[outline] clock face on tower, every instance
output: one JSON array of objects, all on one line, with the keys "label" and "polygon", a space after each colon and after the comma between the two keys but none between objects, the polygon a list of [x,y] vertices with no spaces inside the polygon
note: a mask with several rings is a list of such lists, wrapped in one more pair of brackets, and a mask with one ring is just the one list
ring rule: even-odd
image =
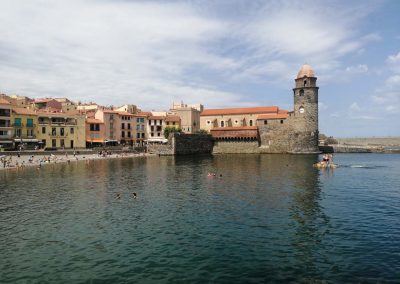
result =
[{"label": "clock face on tower", "polygon": [[299,111],[301,114],[304,113],[304,107],[300,107],[299,110]]}]

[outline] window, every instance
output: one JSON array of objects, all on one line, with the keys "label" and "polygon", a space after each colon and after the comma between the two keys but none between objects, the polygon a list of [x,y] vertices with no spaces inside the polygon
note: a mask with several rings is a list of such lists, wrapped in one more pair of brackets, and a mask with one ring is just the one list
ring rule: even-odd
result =
[{"label": "window", "polygon": [[33,131],[33,129],[27,129],[27,136],[29,137],[33,137],[34,136]]},{"label": "window", "polygon": [[141,131],[144,131],[144,125],[141,125]]},{"label": "window", "polygon": [[8,109],[0,109],[0,116],[6,117],[10,117],[10,110]]},{"label": "window", "polygon": [[121,126],[122,129],[125,129],[125,123],[122,123]]},{"label": "window", "polygon": [[212,122],[208,120],[207,119],[207,124],[210,124]]},{"label": "window", "polygon": [[21,137],[21,129],[16,129],[15,132],[15,136],[18,137],[16,138]]},{"label": "window", "polygon": [[250,126],[253,126],[253,120],[250,120],[249,123]]},{"label": "window", "polygon": [[125,136],[125,132],[123,130],[121,133],[122,138],[126,137]]},{"label": "window", "polygon": [[175,125],[177,123],[173,122],[172,125]]},{"label": "window", "polygon": [[234,123],[237,124],[238,124],[238,120],[235,120]]},{"label": "window", "polygon": [[[70,128],[70,134],[74,134],[74,128]],[[73,148],[72,146],[71,148]]]},{"label": "window", "polygon": [[143,123],[144,123],[144,118],[140,118],[140,122]]},{"label": "window", "polygon": [[14,123],[16,127],[21,127],[22,126],[21,122],[21,118],[15,118],[15,123]]},{"label": "window", "polygon": [[129,123],[128,122],[127,127],[130,131],[131,127],[131,124]]},{"label": "window", "polygon": [[264,120],[264,125],[267,125],[268,121],[266,120]]},{"label": "window", "polygon": [[136,125],[136,130],[139,131],[140,129],[140,125]]},{"label": "window", "polygon": [[140,137],[140,133],[137,133],[136,138],[139,139]]},{"label": "window", "polygon": [[304,96],[304,90],[302,88],[299,93],[300,96]]},{"label": "window", "polygon": [[160,137],[160,133],[158,131],[157,136]]},{"label": "window", "polygon": [[27,120],[27,127],[33,127],[33,119],[29,118]]},{"label": "window", "polygon": [[100,131],[100,124],[90,124],[90,131]]},{"label": "window", "polygon": [[138,123],[140,123],[140,118],[137,118],[136,121]]},{"label": "window", "polygon": [[64,128],[60,128],[60,135],[63,136],[64,136]]},{"label": "window", "polygon": [[307,80],[304,80],[304,88],[307,84]]},{"label": "window", "polygon": [[131,138],[131,133],[132,132],[128,131],[128,138]]},{"label": "window", "polygon": [[280,120],[280,122],[282,125],[284,121],[282,120]]},{"label": "window", "polygon": [[144,140],[145,137],[145,133],[142,133],[141,136]]},{"label": "window", "polygon": [[152,138],[154,135],[154,133],[151,133]]},{"label": "window", "polygon": [[[56,128],[52,128],[52,136],[55,136],[56,134]],[[54,145],[54,147],[55,147],[55,146]]]},{"label": "window", "polygon": [[154,126],[151,126],[151,131],[154,131]]},{"label": "window", "polygon": [[52,139],[52,147],[56,147],[56,139]]},{"label": "window", "polygon": [[221,121],[220,124],[221,127],[224,127],[224,121]]},{"label": "window", "polygon": [[65,139],[60,139],[60,147],[65,147],[64,140]]},{"label": "window", "polygon": [[46,127],[42,127],[42,134],[45,134],[46,132]]},{"label": "window", "polygon": [[166,122],[167,127],[169,124],[169,122]]}]

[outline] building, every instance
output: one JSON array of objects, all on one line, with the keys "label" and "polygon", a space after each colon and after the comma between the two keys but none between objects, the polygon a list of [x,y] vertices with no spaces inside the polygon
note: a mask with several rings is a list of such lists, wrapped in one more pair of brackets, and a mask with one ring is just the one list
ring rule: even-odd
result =
[{"label": "building", "polygon": [[85,128],[86,136],[86,147],[89,148],[103,146],[106,139],[104,122],[98,119],[92,118],[86,118],[86,130]]},{"label": "building", "polygon": [[120,144],[125,145],[133,145],[136,139],[136,134],[135,130],[136,124],[136,119],[135,115],[127,112],[104,109],[98,109],[95,114],[95,118],[103,122],[105,131],[105,138],[104,143],[107,145],[116,145]]},{"label": "building", "polygon": [[174,115],[168,114],[165,112],[152,112],[152,115],[148,117],[147,134],[148,138],[147,141],[152,142],[160,142],[165,143],[166,139],[164,135],[164,131],[166,127],[173,127],[178,129],[181,128],[180,117]]},{"label": "building", "polygon": [[12,123],[14,132],[14,136],[13,134],[15,149],[20,147],[25,148],[35,148],[35,146],[39,146],[40,142],[37,138],[37,134],[38,118],[36,111],[26,108],[12,108]]},{"label": "building", "polygon": [[148,121],[148,117],[151,116],[151,113],[141,112],[135,115],[136,121],[136,135],[135,144],[139,146],[143,146],[144,142],[148,139],[147,128]]},{"label": "building", "polygon": [[132,104],[126,104],[122,106],[114,109],[117,111],[126,112],[127,112],[131,114],[136,114],[138,111],[137,106]]},{"label": "building", "polygon": [[12,138],[13,134],[13,130],[11,122],[11,112],[12,114],[11,106],[10,102],[3,98],[0,98],[0,148],[12,148],[13,146],[13,142]]},{"label": "building", "polygon": [[183,102],[179,103],[181,104],[175,103],[173,103],[170,112],[180,118],[180,126],[183,132],[188,134],[192,134],[198,132],[200,129],[200,113],[203,109],[203,106],[201,104],[195,105],[189,105],[183,104]]},{"label": "building", "polygon": [[33,102],[33,107],[36,109],[43,109],[50,108],[58,110],[62,110],[62,103],[57,101],[57,100],[50,98],[42,98],[40,99],[35,99]]},{"label": "building", "polygon": [[37,135],[37,139],[42,143],[43,147],[50,148],[69,149],[82,148],[86,147],[85,118],[85,115],[83,115],[78,112],[74,112],[66,113],[49,109],[45,110],[38,110],[37,113],[38,120]]},{"label": "building", "polygon": [[[210,109],[203,111],[200,115],[200,127],[210,132],[216,140],[215,146],[218,151],[223,152],[246,152],[250,147],[252,152],[261,153],[318,153],[318,88],[316,84],[317,79],[312,69],[309,65],[305,64],[300,69],[295,80],[295,86],[293,90],[294,110],[289,112],[276,106],[248,108]],[[232,142],[244,142],[242,143],[230,143]]]}]

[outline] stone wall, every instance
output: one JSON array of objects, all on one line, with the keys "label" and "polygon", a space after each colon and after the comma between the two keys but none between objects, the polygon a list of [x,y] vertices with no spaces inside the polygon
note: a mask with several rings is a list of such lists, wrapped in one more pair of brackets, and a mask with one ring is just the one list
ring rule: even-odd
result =
[{"label": "stone wall", "polygon": [[258,141],[215,141],[214,143],[213,154],[238,154],[247,153],[252,154],[261,153],[261,149],[260,149]]},{"label": "stone wall", "polygon": [[171,143],[167,143],[169,144],[151,144],[147,145],[147,152],[150,153],[160,155],[174,155],[174,150]]},{"label": "stone wall", "polygon": [[183,155],[204,154],[211,154],[213,147],[213,139],[211,135],[191,134],[184,134],[174,133],[170,138],[172,145],[173,150],[175,155]]}]

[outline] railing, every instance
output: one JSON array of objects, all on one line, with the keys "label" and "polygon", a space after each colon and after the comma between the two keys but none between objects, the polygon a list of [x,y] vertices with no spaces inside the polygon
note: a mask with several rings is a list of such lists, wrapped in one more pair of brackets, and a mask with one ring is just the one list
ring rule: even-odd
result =
[{"label": "railing", "polygon": [[14,134],[13,137],[13,138],[18,139],[32,139],[36,138],[36,135],[19,135],[19,136]]}]

